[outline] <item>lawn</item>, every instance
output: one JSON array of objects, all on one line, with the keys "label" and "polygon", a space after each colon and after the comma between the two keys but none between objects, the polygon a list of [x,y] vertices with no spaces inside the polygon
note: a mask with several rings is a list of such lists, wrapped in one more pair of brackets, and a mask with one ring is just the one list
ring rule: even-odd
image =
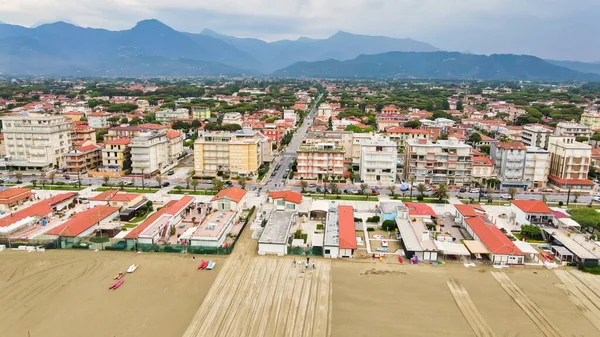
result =
[{"label": "lawn", "polygon": [[[526,241],[526,242],[531,243],[545,243],[545,241],[541,240],[539,240],[527,238]],[[512,233],[512,235],[516,237],[518,240],[522,241],[522,240],[525,236],[525,235],[518,233]]]},{"label": "lawn", "polygon": [[78,187],[79,186],[67,185],[45,185],[42,189],[42,186],[38,184],[35,188],[32,184],[24,187],[25,188],[34,189],[41,190],[41,189],[45,190],[66,191],[80,191],[86,188],[86,186]]},{"label": "lawn", "polygon": [[405,202],[427,203],[442,204],[447,204],[448,202],[447,200],[443,200],[441,203],[438,199],[430,198],[426,198],[422,200],[418,200],[415,198],[412,199],[408,198],[399,198],[390,200],[397,200]]},{"label": "lawn", "polygon": [[216,195],[217,193],[216,191],[212,190],[207,190],[201,189],[196,191],[183,189],[180,191],[175,189],[168,192],[170,193],[167,194],[178,194],[197,195]]},{"label": "lawn", "polygon": [[95,191],[102,192],[110,190],[121,190],[125,192],[136,193],[155,193],[160,190],[153,188],[147,188],[143,189],[135,188],[125,188],[121,189],[117,186],[113,187],[100,187],[96,189],[95,190]]},{"label": "lawn", "polygon": [[134,228],[138,226],[138,224],[132,223],[126,223],[126,224],[122,226],[125,228]]},{"label": "lawn", "polygon": [[[491,205],[502,206],[506,204],[510,204],[510,200],[503,199],[499,200],[493,200],[490,204],[487,199],[482,199],[481,202],[478,202],[478,199],[474,199],[474,203],[477,204],[482,204]],[[462,203],[467,204],[469,204],[469,199],[460,199]]]},{"label": "lawn", "polygon": [[318,193],[310,194],[312,193],[308,193],[304,194],[307,196],[311,196],[314,198],[321,198],[327,200],[347,200],[354,201],[352,200],[359,201],[378,201],[378,197],[374,195],[368,197],[359,195],[357,196],[340,195],[338,196],[329,194],[324,196],[323,194]]}]

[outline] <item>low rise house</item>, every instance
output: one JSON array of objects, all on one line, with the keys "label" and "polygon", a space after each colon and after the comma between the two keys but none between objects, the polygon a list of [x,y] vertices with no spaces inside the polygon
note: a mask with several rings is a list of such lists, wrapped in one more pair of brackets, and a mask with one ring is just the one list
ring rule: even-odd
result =
[{"label": "low rise house", "polygon": [[357,248],[357,244],[355,232],[354,217],[354,211],[352,206],[342,205],[337,205],[332,203],[327,214],[324,237],[323,250],[324,257],[329,258],[352,258],[354,252]]},{"label": "low rise house", "polygon": [[26,202],[32,200],[35,194],[28,188],[18,188],[10,188],[0,192],[0,213],[6,213],[10,212],[12,208],[18,207],[22,205]]},{"label": "low rise house", "polygon": [[523,223],[524,219],[531,224],[540,226],[549,225],[553,225],[554,220],[554,216],[552,212],[548,207],[544,201],[538,200],[511,200],[511,211],[515,213],[515,218],[517,221],[521,221],[520,225],[528,223]]},{"label": "low rise house", "polygon": [[294,192],[290,190],[283,190],[281,191],[273,191],[268,194],[268,201],[273,203],[276,211],[284,211],[286,210],[291,211],[295,211],[299,210],[300,205],[302,202],[302,193]]},{"label": "low rise house", "polygon": [[102,152],[103,146],[95,144],[91,144],[89,145],[83,146],[70,151],[64,154],[61,165],[65,173],[83,173],[94,170],[102,165]]},{"label": "low rise house", "polygon": [[242,210],[245,206],[245,197],[247,192],[241,188],[235,187],[231,187],[222,190],[217,193],[211,200],[212,208],[216,210]]},{"label": "low rise house", "polygon": [[141,203],[145,205],[146,199],[143,194],[131,193],[124,192],[116,190],[109,190],[99,194],[96,196],[89,199],[91,207],[106,205],[119,208],[120,210],[124,210],[137,205]]},{"label": "low rise house", "polygon": [[102,150],[102,171],[113,171],[118,172],[126,170],[131,167],[131,154],[129,146],[131,140],[127,138],[120,138],[111,140],[104,143],[104,147]]},{"label": "low rise house", "polygon": [[411,215],[408,207],[400,207],[398,214],[395,220],[398,227],[399,236],[398,237],[401,243],[405,253],[405,256],[410,259],[415,257],[420,261],[437,261],[438,257],[439,251],[433,240],[431,231],[427,227],[427,223],[420,217],[416,217]]},{"label": "low rise house", "polygon": [[281,211],[273,210],[266,216],[267,222],[258,242],[258,255],[274,255],[283,256],[287,254],[288,241],[291,235],[290,228],[298,223],[298,212],[294,211]]},{"label": "low rise house", "polygon": [[113,116],[109,113],[101,112],[94,112],[87,115],[88,123],[92,128],[101,129],[107,128],[110,127],[109,117]]},{"label": "low rise house", "polygon": [[494,166],[492,161],[489,157],[483,156],[472,156],[472,180],[482,185],[486,185],[486,180],[497,177],[494,173]]},{"label": "low rise house", "polygon": [[[63,248],[70,244],[76,243],[77,239],[88,237],[95,233],[99,229],[102,224],[107,224],[117,217],[119,213],[119,208],[110,206],[97,206],[76,214],[64,223],[52,229],[45,234],[50,235],[54,235],[60,237],[60,243]],[[115,225],[120,229],[120,223],[116,222]]]}]

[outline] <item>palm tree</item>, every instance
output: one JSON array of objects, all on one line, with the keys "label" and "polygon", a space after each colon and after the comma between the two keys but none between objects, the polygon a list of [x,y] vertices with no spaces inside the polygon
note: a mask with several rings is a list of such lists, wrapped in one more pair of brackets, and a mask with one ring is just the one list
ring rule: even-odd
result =
[{"label": "palm tree", "polygon": [[508,189],[508,193],[510,196],[512,201],[513,200],[515,199],[515,195],[518,193],[518,189],[513,187],[512,187]]},{"label": "palm tree", "polygon": [[245,178],[240,177],[238,180],[238,183],[242,189],[245,189],[246,185],[246,181]]},{"label": "palm tree", "polygon": [[15,177],[17,181],[17,182],[21,182],[21,180],[23,176],[24,175],[20,172],[16,172],[18,173],[15,173]]},{"label": "palm tree", "polygon": [[103,176],[103,178],[104,184],[108,186],[109,185],[110,177],[107,175]]},{"label": "palm tree", "polygon": [[581,192],[575,191],[574,193],[573,191],[574,201],[572,202],[577,203],[578,197],[581,196]]},{"label": "palm tree", "polygon": [[412,201],[413,184],[414,186],[415,177],[413,176],[411,176],[409,180],[410,180],[410,198]]},{"label": "palm tree", "polygon": [[220,191],[222,190],[224,186],[223,185],[223,181],[217,178],[213,178],[211,182],[213,186],[213,187],[216,191]]},{"label": "palm tree", "polygon": [[426,187],[425,184],[421,183],[420,182],[417,186],[417,191],[421,194],[419,195],[424,196],[424,192],[426,191]]},{"label": "palm tree", "polygon": [[333,182],[331,182],[329,187],[330,187],[332,195],[333,194],[339,195],[339,189],[337,184]]},{"label": "palm tree", "polygon": [[191,182],[191,184],[193,187],[194,192],[196,192],[196,189],[199,184],[199,181],[195,179],[194,178]]},{"label": "palm tree", "polygon": [[447,186],[444,184],[440,184],[437,189],[437,190],[434,191],[432,196],[438,199],[439,202],[443,202],[441,201],[449,198]]},{"label": "palm tree", "polygon": [[43,190],[44,188],[47,183],[48,182],[44,179],[43,178],[40,182],[40,183],[42,187]]},{"label": "palm tree", "polygon": [[54,172],[52,172],[48,174],[49,179],[51,180],[51,184],[54,184],[55,177],[56,173]]},{"label": "palm tree", "polygon": [[159,189],[160,188],[162,187],[162,183],[163,179],[159,174],[155,179],[157,181]]},{"label": "palm tree", "polygon": [[142,181],[142,190],[143,190],[145,185],[144,174],[145,168],[141,168],[141,173],[142,177],[141,175]]},{"label": "palm tree", "polygon": [[186,189],[189,189],[190,184],[192,180],[192,177],[188,176],[185,180],[186,184]]},{"label": "palm tree", "polygon": [[34,188],[35,188],[37,184],[37,180],[32,180],[31,182]]},{"label": "palm tree", "polygon": [[125,185],[125,182],[123,181],[119,181],[118,185],[120,190],[123,190]]},{"label": "palm tree", "polygon": [[394,197],[395,195],[395,186],[393,185],[388,186],[387,188],[390,192],[391,196]]},{"label": "palm tree", "polygon": [[308,183],[304,180],[300,180],[302,181],[300,182],[302,191],[300,192],[304,193],[306,188],[308,187]]}]

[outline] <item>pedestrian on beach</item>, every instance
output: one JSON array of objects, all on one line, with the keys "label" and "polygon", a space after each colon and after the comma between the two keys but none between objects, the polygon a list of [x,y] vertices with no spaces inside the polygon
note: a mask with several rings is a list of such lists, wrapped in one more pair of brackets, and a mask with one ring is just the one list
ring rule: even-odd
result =
[{"label": "pedestrian on beach", "polygon": [[316,269],[315,264],[315,263],[313,260],[312,269]]},{"label": "pedestrian on beach", "polygon": [[308,256],[307,258],[307,266],[309,263],[310,258]]},{"label": "pedestrian on beach", "polygon": [[296,260],[294,257],[293,263],[293,267],[296,268]]},{"label": "pedestrian on beach", "polygon": [[195,256],[194,257],[193,255],[192,260],[195,261]]}]

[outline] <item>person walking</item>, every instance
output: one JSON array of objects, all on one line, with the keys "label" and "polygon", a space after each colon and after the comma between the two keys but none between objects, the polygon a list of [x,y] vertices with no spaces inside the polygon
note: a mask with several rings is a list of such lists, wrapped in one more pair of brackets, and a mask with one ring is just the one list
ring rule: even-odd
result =
[{"label": "person walking", "polygon": [[296,260],[294,256],[293,263],[293,267],[296,268]]},{"label": "person walking", "polygon": [[193,256],[192,259],[193,263],[195,260],[195,256]]},{"label": "person walking", "polygon": [[315,263],[313,260],[312,269],[316,269]]}]

